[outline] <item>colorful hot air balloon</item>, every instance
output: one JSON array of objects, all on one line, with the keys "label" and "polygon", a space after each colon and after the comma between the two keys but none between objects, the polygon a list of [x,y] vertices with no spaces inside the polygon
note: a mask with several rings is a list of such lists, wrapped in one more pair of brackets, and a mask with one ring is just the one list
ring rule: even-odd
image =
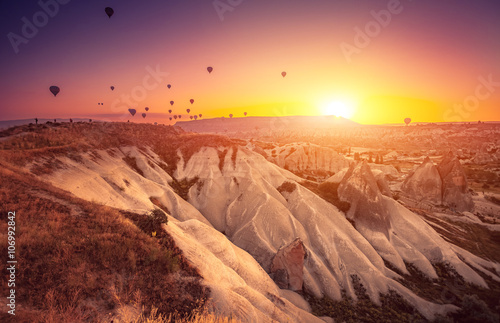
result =
[{"label": "colorful hot air balloon", "polygon": [[145,107],[145,111],[149,111],[149,107]]},{"label": "colorful hot air balloon", "polygon": [[51,93],[55,96],[60,92],[60,88],[57,86],[50,86],[49,89]]},{"label": "colorful hot air balloon", "polygon": [[136,110],[134,109],[128,109],[129,113],[133,116],[136,114]]},{"label": "colorful hot air balloon", "polygon": [[186,109],[187,113],[189,114],[191,110],[190,109]]},{"label": "colorful hot air balloon", "polygon": [[174,102],[175,101],[170,101],[170,103],[173,107]]},{"label": "colorful hot air balloon", "polygon": [[233,114],[229,114],[229,117],[232,118],[233,116]]},{"label": "colorful hot air balloon", "polygon": [[407,126],[411,121],[411,118],[405,118],[404,121]]},{"label": "colorful hot air balloon", "polygon": [[195,114],[194,119],[197,120],[198,116],[196,115]]},{"label": "colorful hot air balloon", "polygon": [[146,113],[142,113],[142,117],[145,118],[146,117]]},{"label": "colorful hot air balloon", "polygon": [[208,68],[207,66],[207,70],[210,74],[213,70],[213,68],[209,66]]},{"label": "colorful hot air balloon", "polygon": [[115,87],[113,86],[110,87],[112,91],[113,91]]},{"label": "colorful hot air balloon", "polygon": [[193,104],[194,102],[194,100],[192,99],[190,99],[190,103]]},{"label": "colorful hot air balloon", "polygon": [[284,77],[288,74],[284,71],[281,73],[282,77]]},{"label": "colorful hot air balloon", "polygon": [[105,13],[107,14],[110,19],[113,14],[114,14],[114,10],[110,7],[106,7],[105,9]]},{"label": "colorful hot air balloon", "polygon": [[172,111],[170,108],[168,111],[171,115]]},{"label": "colorful hot air balloon", "polygon": [[169,84],[167,86],[169,90],[171,88],[171,84]]},{"label": "colorful hot air balloon", "polygon": [[247,112],[244,112],[244,116],[247,116]]}]

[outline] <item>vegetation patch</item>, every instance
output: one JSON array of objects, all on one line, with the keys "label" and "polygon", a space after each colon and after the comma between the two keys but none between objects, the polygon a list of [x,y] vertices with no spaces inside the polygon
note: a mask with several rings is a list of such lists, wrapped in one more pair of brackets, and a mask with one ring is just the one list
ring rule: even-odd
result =
[{"label": "vegetation patch", "polygon": [[169,184],[177,195],[178,195],[187,201],[190,188],[194,185],[199,181],[199,177],[197,176],[189,180],[185,178],[179,181],[174,178],[173,177],[173,181],[169,182]]},{"label": "vegetation patch", "polygon": [[312,313],[317,316],[330,316],[337,322],[355,323],[360,322],[422,322],[426,319],[412,306],[398,294],[392,290],[386,294],[380,294],[381,306],[377,305],[371,301],[359,279],[356,275],[351,275],[351,279],[356,293],[357,301],[353,300],[343,289],[342,294],[342,299],[338,301],[333,300],[327,296],[320,299],[308,294],[304,294],[305,298],[312,307]]},{"label": "vegetation patch", "polygon": [[[59,322],[106,321],[109,313],[116,313],[124,304],[139,309],[144,308],[146,314],[154,307],[163,315],[176,312],[185,317],[205,304],[209,291],[199,283],[200,276],[196,269],[190,266],[166,231],[154,238],[137,228],[147,215],[121,212],[114,209],[82,200],[39,180],[33,176],[11,168],[0,160],[0,198],[4,203],[5,209],[16,211],[16,253],[19,267],[16,276],[16,294],[20,295],[16,317],[20,322]],[[0,231],[7,232],[7,212],[1,212]],[[151,218],[154,225],[162,221],[155,210]],[[6,239],[0,246],[0,252],[7,254]],[[7,275],[0,275],[0,284],[7,285]],[[0,315],[0,321],[9,321],[5,312]]]},{"label": "vegetation patch", "polygon": [[287,181],[285,181],[277,188],[278,192],[279,192],[282,194],[285,192],[291,193],[295,191],[297,187],[295,183]]}]

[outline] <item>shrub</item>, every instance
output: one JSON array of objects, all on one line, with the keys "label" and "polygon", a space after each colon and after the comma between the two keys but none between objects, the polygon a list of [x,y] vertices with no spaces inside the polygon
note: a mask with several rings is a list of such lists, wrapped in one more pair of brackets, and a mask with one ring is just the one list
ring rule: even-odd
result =
[{"label": "shrub", "polygon": [[164,223],[168,223],[168,219],[166,215],[162,210],[158,209],[153,209],[150,214],[145,216],[143,219],[138,222],[138,227],[147,234],[150,235],[154,232],[158,232],[161,231],[161,224]]},{"label": "shrub", "polygon": [[296,188],[296,184],[292,182],[286,181],[282,183],[277,189],[282,195],[284,191],[290,193],[294,192]]}]

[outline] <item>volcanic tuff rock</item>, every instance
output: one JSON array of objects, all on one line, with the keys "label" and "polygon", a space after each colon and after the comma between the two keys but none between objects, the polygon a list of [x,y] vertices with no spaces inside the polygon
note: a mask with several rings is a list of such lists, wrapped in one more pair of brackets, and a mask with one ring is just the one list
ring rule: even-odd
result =
[{"label": "volcanic tuff rock", "polygon": [[417,200],[426,200],[439,205],[442,201],[442,181],[438,169],[430,159],[429,157],[426,157],[421,165],[418,166],[417,169],[406,178],[401,187],[401,190],[408,195]]},{"label": "volcanic tuff rock", "polygon": [[350,163],[347,159],[338,153],[333,149],[312,144],[289,144],[284,146],[266,150],[268,160],[283,168],[287,169],[294,172],[311,171],[322,171],[333,172],[335,173],[344,168],[348,167]]},{"label": "volcanic tuff rock", "polygon": [[[66,157],[56,157],[65,166],[41,177],[79,197],[124,209],[147,212],[156,207],[149,198],[153,197],[168,209],[171,218],[166,228],[186,255],[196,266],[212,290],[213,299],[224,313],[235,312],[243,321],[274,319],[285,322],[287,316],[298,322],[307,322],[310,317],[280,298],[285,297],[269,276],[273,259],[280,247],[299,237],[307,251],[303,269],[303,289],[317,297],[327,296],[339,300],[343,292],[356,299],[351,275],[357,275],[373,302],[379,302],[380,294],[393,289],[414,306],[427,318],[454,308],[453,306],[434,304],[417,296],[395,280],[398,276],[384,265],[384,258],[403,272],[407,272],[404,262],[411,263],[432,279],[437,277],[431,262],[447,262],[467,281],[486,288],[486,282],[466,264],[458,255],[476,269],[500,281],[495,274],[483,268],[493,268],[500,273],[500,266],[471,255],[447,242],[419,217],[392,199],[381,194],[375,178],[367,164],[363,163],[351,168],[339,187],[339,197],[347,199],[352,205],[349,217],[355,221],[356,229],[337,208],[299,184],[300,178],[266,160],[263,156],[244,148],[234,146],[230,147],[202,147],[188,158],[178,150],[179,160],[173,165],[166,165],[152,150],[124,147],[110,151],[98,151],[93,154],[83,152],[78,163]],[[176,182],[191,183],[186,194],[178,191],[171,186]],[[293,185],[294,189],[280,192],[276,189],[286,181]],[[125,163],[124,156],[135,158],[135,163]],[[297,299],[294,295],[285,299]],[[169,175],[165,169],[174,171]]]},{"label": "volcanic tuff rock", "polygon": [[297,238],[289,244],[279,249],[272,262],[271,267],[271,274],[283,269],[286,273],[287,283],[283,288],[288,288],[292,290],[302,290],[303,284],[303,275],[304,259],[306,255],[305,247],[300,238]]},{"label": "volcanic tuff rock", "polygon": [[462,167],[460,162],[452,152],[449,152],[437,167],[437,168],[442,180],[442,200],[444,204],[459,211],[471,211],[474,207],[471,194],[468,191],[468,187],[466,175]]}]

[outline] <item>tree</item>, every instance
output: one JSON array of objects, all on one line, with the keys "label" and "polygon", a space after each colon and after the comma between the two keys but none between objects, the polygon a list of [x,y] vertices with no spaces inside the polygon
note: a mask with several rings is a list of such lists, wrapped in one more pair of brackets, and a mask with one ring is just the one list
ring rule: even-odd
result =
[{"label": "tree", "polygon": [[375,160],[376,165],[377,164],[381,163],[380,162],[380,159],[378,153]]}]

